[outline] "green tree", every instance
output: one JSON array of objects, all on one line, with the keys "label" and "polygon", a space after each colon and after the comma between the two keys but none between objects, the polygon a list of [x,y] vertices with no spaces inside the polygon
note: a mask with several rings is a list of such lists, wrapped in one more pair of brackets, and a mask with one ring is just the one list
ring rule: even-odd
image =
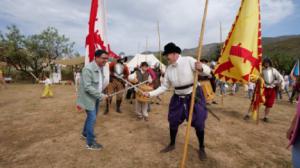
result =
[{"label": "green tree", "polygon": [[29,69],[28,65],[30,60],[27,56],[24,48],[25,44],[25,36],[21,35],[20,30],[14,25],[12,26],[7,27],[8,32],[3,35],[1,32],[0,39],[0,44],[1,52],[0,56],[0,60],[6,62],[10,65],[14,66],[16,70],[26,73],[30,70]]},{"label": "green tree", "polygon": [[71,40],[64,35],[61,35],[59,34],[57,29],[53,27],[48,27],[48,28],[38,35],[41,41],[41,47],[46,51],[48,60],[54,60],[58,58],[67,57],[72,57],[73,49],[75,43],[69,41]]},{"label": "green tree", "polygon": [[72,57],[73,51],[74,42],[70,42],[69,38],[59,34],[57,29],[50,27],[38,34],[25,37],[25,36],[21,34],[19,29],[14,25],[7,27],[7,33],[5,34],[0,33],[0,61],[4,61],[13,66],[17,70],[29,75],[35,78],[39,77],[46,68],[51,69],[51,65],[53,65],[53,61],[59,58],[68,57]]}]

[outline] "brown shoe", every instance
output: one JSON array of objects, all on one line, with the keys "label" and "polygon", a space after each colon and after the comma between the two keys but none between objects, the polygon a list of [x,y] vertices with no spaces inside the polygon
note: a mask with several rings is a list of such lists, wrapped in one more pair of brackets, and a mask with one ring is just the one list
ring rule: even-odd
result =
[{"label": "brown shoe", "polygon": [[149,121],[149,118],[148,117],[144,117],[145,122],[146,121]]},{"label": "brown shoe", "polygon": [[109,112],[109,105],[110,105],[108,100],[107,99],[106,104],[104,114],[105,115],[107,115]]},{"label": "brown shoe", "polygon": [[138,116],[137,119],[137,121],[139,121],[143,119],[143,117],[142,116]]},{"label": "brown shoe", "polygon": [[249,120],[250,118],[250,116],[249,115],[245,115],[243,119],[245,120]]},{"label": "brown shoe", "polygon": [[109,112],[109,106],[106,106],[104,113],[104,115],[107,115]]},{"label": "brown shoe", "polygon": [[161,150],[160,153],[167,153],[173,151],[175,149],[175,145],[168,145],[168,146]]},{"label": "brown shoe", "polygon": [[199,158],[201,161],[205,161],[207,158],[207,156],[204,148],[200,148],[199,151],[198,155],[199,153]]},{"label": "brown shoe", "polygon": [[116,103],[116,112],[118,113],[122,113],[121,108],[121,106],[122,100],[117,100]]},{"label": "brown shoe", "polygon": [[261,120],[264,122],[268,123],[269,121],[270,120],[266,117],[265,117]]}]

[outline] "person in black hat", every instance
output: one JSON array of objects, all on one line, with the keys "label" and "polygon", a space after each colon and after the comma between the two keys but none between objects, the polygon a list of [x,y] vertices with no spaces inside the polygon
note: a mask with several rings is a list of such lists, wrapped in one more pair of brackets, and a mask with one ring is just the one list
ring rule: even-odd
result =
[{"label": "person in black hat", "polygon": [[[164,80],[160,87],[150,92],[144,94],[145,96],[154,97],[159,95],[168,90],[171,86],[175,88],[174,94],[171,99],[169,106],[169,112],[168,117],[170,133],[170,144],[160,152],[169,152],[175,149],[175,143],[179,125],[181,125],[184,121],[188,119],[190,105],[194,79],[194,72],[198,71],[202,74],[209,75],[211,72],[210,68],[206,65],[203,64],[192,57],[186,56],[185,57],[181,56],[181,49],[173,43],[168,43],[164,48],[163,54],[167,57],[169,64],[166,70]],[[206,101],[201,87],[198,86],[196,92],[197,97],[195,101],[193,117],[192,122],[192,126],[195,128],[199,143],[199,156],[200,160],[206,160],[206,154],[204,144],[204,135],[205,121],[207,117]]]}]

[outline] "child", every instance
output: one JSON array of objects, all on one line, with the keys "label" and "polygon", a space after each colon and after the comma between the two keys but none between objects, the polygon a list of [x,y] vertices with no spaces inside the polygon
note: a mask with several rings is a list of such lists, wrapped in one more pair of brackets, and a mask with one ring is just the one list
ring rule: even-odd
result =
[{"label": "child", "polygon": [[251,100],[255,87],[255,83],[249,82],[248,87],[248,98]]},{"label": "child", "polygon": [[41,98],[44,98],[53,97],[53,93],[51,89],[51,87],[52,83],[50,79],[46,76],[44,79],[46,79],[40,83],[44,83],[45,85],[43,93]]},{"label": "child", "polygon": [[[147,83],[151,83],[152,81],[152,80],[151,76],[147,70],[149,67],[148,63],[146,62],[142,62],[139,70],[132,74],[128,77],[130,81],[132,81],[137,80],[138,82],[136,83],[141,83],[147,81],[149,82]],[[143,102],[136,99],[136,112],[138,120],[142,120],[143,118],[146,122],[147,121],[149,120],[148,115],[148,102]],[[135,90],[138,91],[140,90]]]},{"label": "child", "polygon": [[291,145],[293,146],[292,151],[292,162],[294,167],[296,168],[300,167],[300,103],[298,103],[297,107],[297,111],[294,117],[290,127],[287,132],[287,137],[290,141],[289,146]]}]

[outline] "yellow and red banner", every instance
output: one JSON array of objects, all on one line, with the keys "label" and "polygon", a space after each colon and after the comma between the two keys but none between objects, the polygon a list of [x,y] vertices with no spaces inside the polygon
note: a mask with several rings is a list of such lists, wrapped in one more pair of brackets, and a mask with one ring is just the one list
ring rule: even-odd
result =
[{"label": "yellow and red banner", "polygon": [[252,114],[252,119],[258,121],[259,119],[259,109],[261,104],[264,103],[265,103],[264,88],[264,82],[263,78],[259,76],[255,76],[251,75],[251,80],[256,81],[256,85],[251,102],[250,107],[250,111]]},{"label": "yellow and red banner", "polygon": [[222,81],[233,83],[248,83],[250,80],[250,75],[255,75],[259,76],[261,71],[262,49],[262,44],[260,16],[260,0],[242,0],[240,9],[230,32],[225,42],[222,50],[221,55],[214,71],[215,76]]}]

